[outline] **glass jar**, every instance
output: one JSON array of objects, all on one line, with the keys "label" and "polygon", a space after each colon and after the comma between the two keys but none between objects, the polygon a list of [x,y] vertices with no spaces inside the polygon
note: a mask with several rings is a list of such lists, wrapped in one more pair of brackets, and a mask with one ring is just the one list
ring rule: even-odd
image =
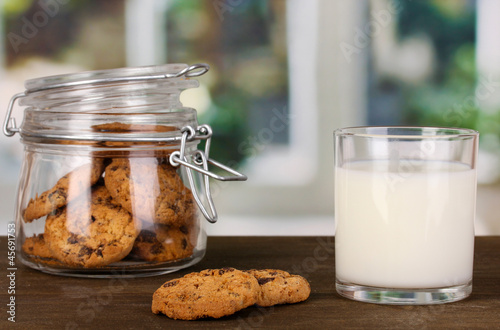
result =
[{"label": "glass jar", "polygon": [[[208,125],[198,125],[196,110],[182,105],[179,99],[182,90],[199,86],[198,82],[189,78],[201,75],[208,71],[208,65],[169,64],[169,65],[95,71],[39,78],[25,81],[26,92],[13,95],[2,130],[9,136],[19,133],[25,149],[21,172],[15,216],[17,231],[17,256],[25,265],[48,273],[83,277],[144,276],[163,274],[193,265],[203,258],[206,248],[206,236],[203,217],[214,223],[218,218],[210,194],[209,177],[221,180],[246,180],[245,176],[208,158],[212,131]],[[16,100],[25,107],[22,125],[17,127],[11,112]],[[232,175],[223,177],[208,170],[208,163],[229,171]],[[196,149],[201,139],[206,141],[204,151]]]}]

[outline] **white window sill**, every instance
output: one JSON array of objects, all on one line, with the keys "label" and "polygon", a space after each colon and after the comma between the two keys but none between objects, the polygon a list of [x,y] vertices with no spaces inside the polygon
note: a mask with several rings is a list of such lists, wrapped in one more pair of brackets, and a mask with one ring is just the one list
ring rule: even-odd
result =
[{"label": "white window sill", "polygon": [[206,224],[205,228],[209,236],[332,236],[334,233],[334,221],[333,216],[323,216],[319,215],[309,216],[272,216],[268,215],[258,216],[221,215],[216,224]]}]

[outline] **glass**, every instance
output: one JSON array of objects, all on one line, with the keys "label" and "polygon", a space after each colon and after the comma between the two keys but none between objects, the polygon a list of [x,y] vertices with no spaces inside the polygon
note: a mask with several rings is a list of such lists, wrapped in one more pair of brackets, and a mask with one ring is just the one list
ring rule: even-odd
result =
[{"label": "glass", "polygon": [[341,296],[360,301],[387,304],[431,304],[451,302],[466,298],[472,291],[475,204],[476,198],[476,168],[478,135],[476,131],[465,129],[422,127],[356,127],[335,130],[335,208],[336,230],[335,238],[336,276],[336,289]]},{"label": "glass", "polygon": [[[208,158],[211,130],[207,125],[198,125],[196,110],[182,106],[179,97],[182,90],[199,86],[198,82],[188,78],[203,74],[209,69],[206,65],[172,64],[168,65],[95,71],[34,79],[25,82],[26,92],[14,95],[4,125],[4,133],[9,136],[20,133],[25,150],[20,179],[15,218],[19,229],[17,244],[19,259],[28,266],[51,274],[87,277],[125,277],[157,275],[172,272],[199,262],[205,254],[206,238],[202,218],[215,223],[217,216],[210,194],[208,176],[228,180],[245,180],[244,176]],[[16,98],[25,107],[22,125],[17,127],[14,120],[9,120],[11,107]],[[239,177],[223,177],[208,171],[208,162],[225,169]],[[206,141],[205,153],[196,148],[201,139]]]}]

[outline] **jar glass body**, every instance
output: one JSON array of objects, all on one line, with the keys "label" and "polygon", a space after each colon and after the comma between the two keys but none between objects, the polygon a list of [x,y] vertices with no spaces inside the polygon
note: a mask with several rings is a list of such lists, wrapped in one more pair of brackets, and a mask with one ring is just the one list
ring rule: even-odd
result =
[{"label": "jar glass body", "polygon": [[[204,178],[197,172],[192,172],[192,185],[183,166],[173,166],[169,160],[171,154],[181,148],[182,127],[188,126],[197,127],[196,110],[183,107],[178,100],[181,90],[196,85],[195,81],[173,79],[166,82],[126,82],[119,84],[104,84],[59,88],[28,94],[20,103],[26,106],[21,132],[24,151],[15,216],[18,230],[18,256],[22,262],[30,267],[53,274],[87,277],[128,277],[157,275],[185,268],[201,260],[206,251],[206,235],[203,221],[192,191],[194,185],[201,200],[206,199],[200,186]],[[191,163],[199,141],[193,140],[185,144],[184,157]]]}]

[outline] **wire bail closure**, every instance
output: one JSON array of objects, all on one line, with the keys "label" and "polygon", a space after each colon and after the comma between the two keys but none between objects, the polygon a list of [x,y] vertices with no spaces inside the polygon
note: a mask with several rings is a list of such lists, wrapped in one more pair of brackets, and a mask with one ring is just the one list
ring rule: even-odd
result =
[{"label": "wire bail closure", "polygon": [[[243,181],[247,180],[247,176],[221,163],[209,158],[210,143],[212,134],[212,130],[210,126],[205,124],[199,126],[196,130],[190,126],[186,126],[181,129],[182,137],[180,151],[176,151],[171,154],[169,160],[171,165],[175,167],[182,165],[186,167],[186,170],[190,187],[197,204],[204,216],[210,223],[215,223],[218,217],[212,197],[210,189],[209,177],[222,181]],[[191,141],[197,139],[206,140],[205,151],[196,150],[194,154],[193,164],[189,162],[185,154],[186,142]],[[193,170],[204,174],[204,189],[210,211],[209,212],[201,200],[194,182],[193,174]],[[233,175],[228,176],[221,176],[208,170],[208,163]]]},{"label": "wire bail closure", "polygon": [[3,131],[4,135],[10,137],[21,131],[20,130],[16,124],[15,118],[11,117],[14,106],[15,103],[17,99],[25,96],[27,94],[24,92],[16,94],[10,100],[6,114],[3,125]]}]

